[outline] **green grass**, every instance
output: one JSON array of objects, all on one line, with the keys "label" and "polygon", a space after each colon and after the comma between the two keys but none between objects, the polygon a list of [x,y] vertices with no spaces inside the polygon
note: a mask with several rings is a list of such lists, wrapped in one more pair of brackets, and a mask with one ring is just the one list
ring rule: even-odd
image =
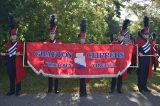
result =
[{"label": "green grass", "polygon": [[[25,92],[29,93],[32,92],[46,92],[47,90],[48,79],[45,77],[41,75],[37,75],[29,68],[27,68],[27,75],[23,81],[22,84],[22,91]],[[95,92],[109,92],[110,88],[110,84],[111,78],[99,78],[95,79],[91,79],[89,83],[87,83],[87,91],[90,92],[90,91]],[[69,79],[63,78],[65,79],[60,79],[59,82],[60,88],[62,92],[78,92],[79,90],[79,79],[73,78],[67,78]],[[123,81],[123,90],[124,92],[129,91],[136,91],[137,89],[137,77],[136,72],[134,69],[131,74],[128,74],[128,79],[125,81]],[[6,71],[6,69],[4,65],[1,65],[0,73],[0,92],[4,93],[7,92],[8,88],[8,77]],[[160,70],[158,67],[157,70],[153,75],[153,78],[149,79],[148,82],[148,86],[153,90],[160,92]]]}]

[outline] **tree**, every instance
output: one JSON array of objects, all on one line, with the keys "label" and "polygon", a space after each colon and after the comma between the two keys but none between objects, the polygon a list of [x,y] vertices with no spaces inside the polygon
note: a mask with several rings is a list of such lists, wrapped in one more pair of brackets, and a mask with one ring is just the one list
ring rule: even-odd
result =
[{"label": "tree", "polygon": [[[58,27],[57,35],[64,41],[62,42],[68,43],[75,42],[75,40],[80,32],[80,24],[81,20],[85,17],[87,20],[87,34],[88,42],[97,43],[101,43],[105,41],[104,35],[109,34],[114,31],[113,30],[112,28],[116,29],[114,28],[119,24],[115,22],[113,25],[110,21],[114,22],[114,20],[110,20],[115,16],[121,17],[120,16],[120,9],[123,5],[121,0],[93,0],[40,0],[10,0],[6,1],[2,0],[1,5],[0,11],[2,15],[2,17],[0,21],[1,22],[2,32],[0,36],[3,40],[1,40],[0,44],[3,45],[2,41],[6,42],[8,38],[8,37],[5,36],[8,35],[8,31],[7,20],[8,14],[11,13],[16,17],[19,22],[18,28],[19,28],[20,37],[22,40],[29,41],[44,41],[48,36],[48,25],[49,27],[48,19],[50,14],[57,14],[58,20],[57,29]],[[117,31],[114,32],[117,33]]]},{"label": "tree", "polygon": [[[160,1],[158,0],[151,0],[150,4],[144,4],[134,3],[128,6],[127,5],[127,9],[128,9],[134,12],[134,14],[136,14],[138,16],[139,20],[139,22],[137,22],[133,25],[135,26],[133,28],[132,26],[133,32],[134,33],[136,34],[138,29],[139,30],[142,29],[143,25],[142,22],[144,15],[145,15],[149,16],[150,20],[150,28],[151,32],[153,31],[157,33],[158,36],[160,33],[159,24],[160,26],[160,20],[159,22],[160,18],[160,10],[159,12],[160,8]],[[159,35],[158,38],[159,40]]]}]

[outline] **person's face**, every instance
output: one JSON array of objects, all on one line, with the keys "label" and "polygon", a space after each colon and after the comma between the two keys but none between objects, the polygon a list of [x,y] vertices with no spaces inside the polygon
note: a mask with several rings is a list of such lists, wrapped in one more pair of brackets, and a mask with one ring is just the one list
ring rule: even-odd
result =
[{"label": "person's face", "polygon": [[143,36],[145,39],[149,39],[149,34],[148,33],[144,33]]},{"label": "person's face", "polygon": [[17,39],[17,35],[15,33],[13,36],[12,34],[10,38],[11,40],[12,41],[16,41]]},{"label": "person's face", "polygon": [[51,32],[50,31],[49,36],[51,40],[55,39],[56,34],[54,33],[56,32]]},{"label": "person's face", "polygon": [[85,42],[85,37],[81,37],[79,40],[80,44],[84,44]]},{"label": "person's face", "polygon": [[124,36],[118,35],[118,40],[121,41],[124,39]]}]

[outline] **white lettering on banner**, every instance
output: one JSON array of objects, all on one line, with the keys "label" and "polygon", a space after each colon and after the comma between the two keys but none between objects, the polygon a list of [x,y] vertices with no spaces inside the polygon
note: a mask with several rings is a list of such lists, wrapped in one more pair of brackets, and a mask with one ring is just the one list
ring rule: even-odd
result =
[{"label": "white lettering on banner", "polygon": [[39,50],[41,51],[35,51],[34,55],[38,57],[46,57],[59,58],[64,57],[68,58],[72,58],[72,53],[71,52],[67,52],[55,51],[43,51]]},{"label": "white lettering on banner", "polygon": [[125,57],[125,53],[123,52],[88,52],[87,54],[87,58],[97,59],[100,58],[124,58]]},{"label": "white lettering on banner", "polygon": [[[125,57],[125,53],[123,52],[89,52],[86,54],[86,58],[98,59],[99,58],[124,58]],[[58,51],[45,51],[41,50],[39,51],[35,51],[34,54],[36,57],[46,57],[59,58],[64,57],[68,58],[72,58],[73,56],[72,57],[73,53],[72,52],[68,52]]]},{"label": "white lettering on banner", "polygon": [[45,62],[45,64],[49,67],[56,67],[61,68],[59,67],[64,68],[70,68],[74,65],[67,63],[57,63]]},{"label": "white lettering on banner", "polygon": [[117,66],[113,63],[97,63],[95,64],[91,64],[91,67],[96,68],[115,68]]}]

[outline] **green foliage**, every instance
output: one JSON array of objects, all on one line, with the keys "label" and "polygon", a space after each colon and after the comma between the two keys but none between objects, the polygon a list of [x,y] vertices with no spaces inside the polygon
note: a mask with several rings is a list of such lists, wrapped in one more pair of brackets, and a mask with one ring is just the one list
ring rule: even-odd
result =
[{"label": "green foliage", "polygon": [[[124,0],[1,0],[1,4],[0,11],[1,15],[0,20],[0,50],[2,50],[4,46],[3,46],[8,40],[8,29],[7,22],[8,14],[11,13],[15,16],[18,21],[18,25],[20,37],[21,41],[43,41],[48,38],[49,16],[51,14],[57,14],[58,22],[57,27],[58,25],[57,37],[61,39],[65,43],[71,43],[76,42],[77,37],[80,32],[80,23],[84,16],[87,20],[87,43],[107,43],[111,40],[115,40],[118,33],[121,27],[120,23],[118,19],[121,16],[120,12],[121,8],[126,8],[123,4]],[[138,30],[142,27],[142,17],[144,13],[151,14],[151,30],[157,32],[158,35],[160,31],[158,27],[160,24],[160,18],[159,14],[156,14],[159,9],[159,0],[154,0],[152,5],[149,9],[149,5],[143,5],[135,4],[131,5],[127,8],[131,10],[140,18],[139,22],[132,23],[130,28],[132,33],[136,36]],[[116,18],[115,18],[117,15],[117,20]]]},{"label": "green foliage", "polygon": [[147,15],[149,17],[150,21],[150,32],[155,32],[157,35],[158,41],[160,38],[160,30],[159,28],[160,24],[160,20],[159,22],[160,18],[159,10],[160,8],[160,1],[158,0],[151,0],[151,4],[143,4],[143,5],[138,3],[134,3],[134,4],[128,6],[127,9],[128,9],[134,12],[134,15],[135,13],[137,17],[138,16],[139,21],[132,24],[131,28],[131,32],[134,34],[137,34],[137,31],[141,30],[143,26],[143,19],[144,15]]},{"label": "green foliage", "polygon": [[[59,39],[60,38],[65,43],[70,43],[75,42],[75,40],[80,32],[80,22],[84,16],[87,20],[87,25],[88,43],[101,43],[105,42],[105,38],[103,36],[107,33],[105,32],[110,32],[108,29],[108,25],[107,25],[109,21],[106,21],[106,16],[107,18],[110,14],[111,9],[115,16],[120,9],[121,5],[122,6],[120,2],[113,0],[105,1],[107,0],[94,0],[96,1],[90,0],[21,0],[7,0],[9,1],[2,0],[0,10],[2,18],[0,21],[2,27],[2,31],[0,34],[0,38],[2,38],[0,44],[2,45],[3,40],[7,41],[9,39],[5,37],[4,38],[4,33],[6,34],[8,33],[7,20],[8,14],[11,13],[15,16],[19,23],[19,25],[18,25],[21,37],[20,38],[24,41],[43,41],[48,38],[48,23],[49,15],[52,14],[57,14],[58,20],[58,29],[57,34]],[[96,40],[94,41],[90,41],[90,36],[95,37],[99,37],[97,38],[93,38]]]}]

